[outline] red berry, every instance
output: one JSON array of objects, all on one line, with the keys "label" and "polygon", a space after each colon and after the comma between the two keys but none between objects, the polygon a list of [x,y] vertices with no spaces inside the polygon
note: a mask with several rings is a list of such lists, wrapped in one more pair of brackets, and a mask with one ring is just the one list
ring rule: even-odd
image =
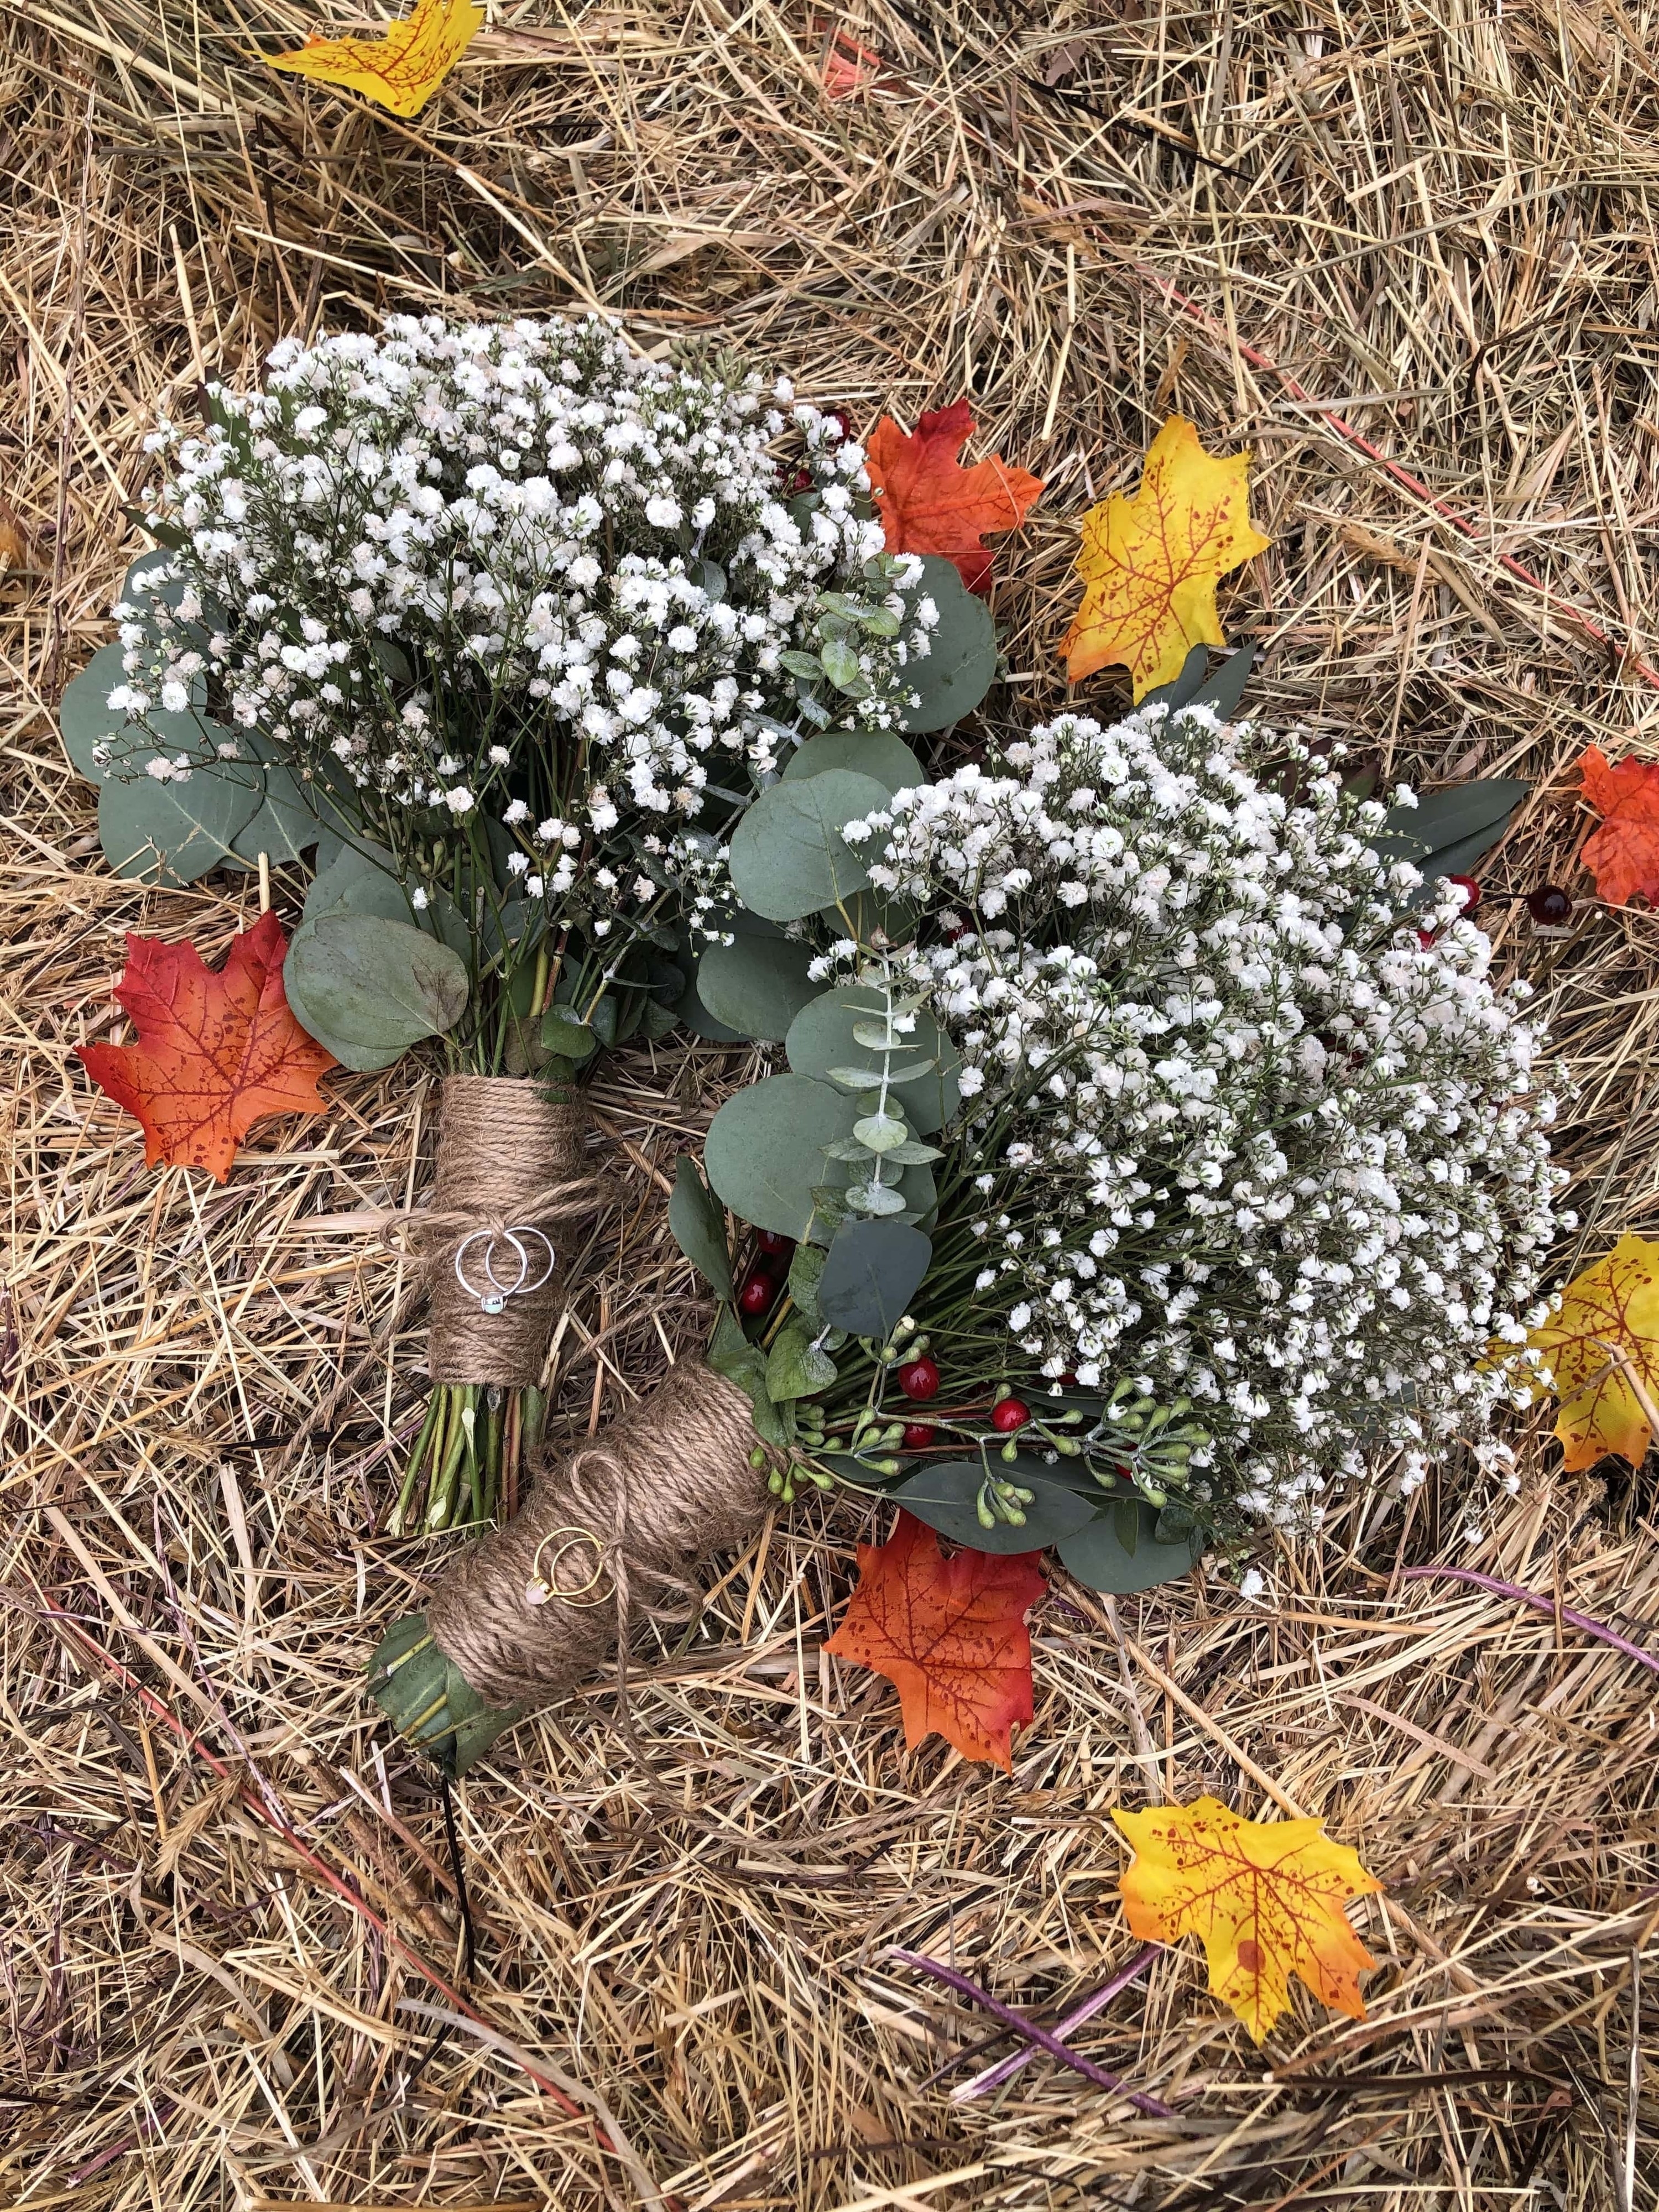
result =
[{"label": "red berry", "polygon": [[994,1407],[990,1416],[993,1427],[1000,1433],[1010,1434],[1028,1424],[1032,1417],[1029,1407],[1017,1397],[1008,1397]]},{"label": "red berry", "polygon": [[770,1277],[757,1270],[750,1272],[743,1283],[738,1295],[738,1307],[744,1315],[752,1317],[762,1316],[769,1310],[776,1297],[778,1286]]},{"label": "red berry", "polygon": [[926,1422],[911,1422],[904,1425],[902,1441],[907,1448],[914,1449],[926,1448],[934,1442],[936,1432],[933,1425]]},{"label": "red berry", "polygon": [[763,1229],[757,1231],[756,1240],[758,1249],[769,1256],[781,1256],[793,1254],[795,1245],[795,1240],[781,1233]]},{"label": "red berry", "polygon": [[940,1384],[940,1371],[937,1363],[929,1356],[924,1355],[898,1369],[896,1377],[901,1391],[915,1401],[930,1400],[937,1395]]},{"label": "red berry", "polygon": [[843,440],[850,440],[854,434],[852,418],[845,409],[836,407],[824,410],[824,420],[838,424]]},{"label": "red berry", "polygon": [[1462,890],[1466,894],[1462,914],[1466,917],[1473,914],[1481,900],[1480,888],[1477,880],[1465,874],[1455,873],[1448,876],[1445,879],[1448,884]]},{"label": "red berry", "polygon": [[1061,1389],[1074,1389],[1078,1387],[1079,1378],[1075,1372],[1067,1370],[1056,1378]]},{"label": "red berry", "polygon": [[1416,933],[1419,946],[1425,950],[1432,949],[1436,942],[1436,933],[1419,930]]},{"label": "red berry", "polygon": [[1544,927],[1558,927],[1568,923],[1572,913],[1573,902],[1570,896],[1559,886],[1547,884],[1527,895],[1526,903],[1534,922]]},{"label": "red berry", "polygon": [[954,945],[969,933],[969,923],[959,915],[953,915],[947,917],[941,925],[941,932],[947,944]]}]

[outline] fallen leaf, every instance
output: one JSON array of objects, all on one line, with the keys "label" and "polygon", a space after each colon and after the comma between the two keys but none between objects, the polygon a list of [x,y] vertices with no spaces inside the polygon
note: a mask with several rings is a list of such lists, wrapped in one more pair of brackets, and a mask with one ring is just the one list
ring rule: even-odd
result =
[{"label": "fallen leaf", "polygon": [[311,37],[301,49],[267,58],[272,67],[360,93],[404,118],[416,115],[445,78],[484,21],[484,9],[473,0],[417,0],[409,18],[392,23],[383,39]]},{"label": "fallen leaf", "polygon": [[1352,1850],[1326,1838],[1320,1819],[1249,1821],[1206,1795],[1188,1807],[1168,1806],[1137,1814],[1114,1808],[1112,1816],[1135,1852],[1119,1884],[1131,1931],[1142,1940],[1170,1942],[1193,1932],[1203,1937],[1210,1970],[1210,1992],[1230,2006],[1259,2044],[1288,2005],[1288,1976],[1295,1972],[1323,2002],[1358,2020],[1366,2017],[1356,1976],[1376,1964],[1351,1927],[1342,1907],[1348,1898],[1382,1890]]},{"label": "fallen leaf", "polygon": [[28,536],[13,506],[0,494],[0,574],[25,572],[32,569],[33,560],[33,550]]},{"label": "fallen leaf", "polygon": [[286,943],[276,914],[267,911],[250,930],[234,938],[222,970],[209,971],[194,946],[128,935],[128,963],[113,994],[136,1023],[138,1042],[128,1047],[95,1042],[76,1048],[92,1079],[144,1126],[147,1163],[204,1166],[222,1184],[228,1176],[239,1140],[258,1119],[277,1113],[324,1111],[316,1079],[336,1063],[333,1055],[307,1036],[288,1007],[281,977]]},{"label": "fallen leaf", "polygon": [[1139,486],[1133,499],[1115,494],[1085,515],[1077,569],[1085,586],[1083,599],[1060,648],[1073,684],[1108,665],[1125,665],[1131,670],[1134,700],[1179,676],[1188,653],[1197,645],[1225,645],[1214,595],[1218,580],[1273,543],[1252,526],[1248,512],[1249,451],[1218,458],[1204,451],[1193,423],[1175,416],[1164,424],[1146,456]]},{"label": "fallen leaf", "polygon": [[902,1510],[886,1546],[859,1545],[860,1582],[840,1626],[824,1649],[873,1669],[896,1685],[900,1694],[908,1746],[913,1747],[932,1732],[940,1734],[969,1760],[994,1761],[1011,1770],[1011,1728],[1033,1719],[1030,1644],[1024,1617],[1047,1586],[1034,1553],[997,1556],[963,1550],[946,1559],[933,1531]]},{"label": "fallen leaf", "polygon": [[866,465],[889,550],[950,556],[969,589],[983,594],[990,588],[993,555],[981,544],[983,532],[1014,529],[1041,494],[1043,481],[994,455],[964,470],[956,458],[975,427],[969,401],[963,398],[947,408],[921,415],[915,433],[905,434],[890,417],[883,416],[866,443]]},{"label": "fallen leaf", "polygon": [[1625,1354],[1650,1400],[1659,1401],[1659,1245],[1626,1232],[1609,1252],[1569,1284],[1559,1313],[1529,1335],[1528,1344],[1545,1356],[1561,1407],[1554,1433],[1564,1447],[1565,1471],[1589,1468],[1607,1454],[1617,1454],[1639,1468],[1654,1437],[1645,1412],[1626,1369],[1612,1355],[1611,1346]]},{"label": "fallen leaf", "polygon": [[1590,746],[1577,763],[1583,776],[1583,796],[1603,819],[1583,848],[1582,859],[1595,877],[1598,895],[1610,905],[1625,905],[1638,895],[1659,906],[1659,763],[1629,758],[1611,764],[1598,747]]}]

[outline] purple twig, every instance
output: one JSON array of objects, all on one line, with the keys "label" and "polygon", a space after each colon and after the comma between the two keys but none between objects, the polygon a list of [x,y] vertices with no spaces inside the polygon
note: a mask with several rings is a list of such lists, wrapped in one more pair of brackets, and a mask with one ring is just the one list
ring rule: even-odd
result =
[{"label": "purple twig", "polygon": [[1125,2090],[1121,2079],[1077,2054],[1054,2035],[1002,2003],[966,1976],[928,1957],[894,1947],[885,1955],[933,1977],[980,2005],[1020,2038],[1048,2053],[1102,2088],[1127,2096],[1132,2106],[1149,2116],[1163,2118],[1174,2118],[1170,2107],[1153,2097]]},{"label": "purple twig", "polygon": [[[1526,1605],[1544,1614],[1553,1616],[1558,1610],[1553,1600],[1524,1587],[1472,1570],[1447,1565],[1429,1565],[1403,1569],[1401,1580],[1414,1580],[1441,1577],[1466,1583]],[[1659,1657],[1632,1643],[1606,1625],[1565,1604],[1559,1608],[1561,1620],[1617,1650],[1656,1673],[1659,1673]]]},{"label": "purple twig", "polygon": [[[1164,1947],[1153,1943],[1147,1946],[1110,1981],[1082,2001],[1060,2019],[1053,2033],[1057,2039],[1076,2029],[1103,2008],[1112,1999],[1145,1971]],[[967,2101],[989,2093],[1029,2064],[1035,2055],[1035,2048],[1028,2045],[990,2066],[952,2091],[952,2101]]]}]

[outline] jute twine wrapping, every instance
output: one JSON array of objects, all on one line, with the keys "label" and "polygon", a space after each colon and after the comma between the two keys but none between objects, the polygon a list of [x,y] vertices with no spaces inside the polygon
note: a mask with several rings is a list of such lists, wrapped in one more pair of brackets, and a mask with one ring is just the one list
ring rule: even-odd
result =
[{"label": "jute twine wrapping", "polygon": [[[447,1571],[427,1602],[427,1625],[473,1690],[495,1706],[544,1704],[599,1670],[632,1620],[654,1612],[653,1600],[670,1595],[696,1601],[688,1571],[713,1553],[741,1547],[759,1528],[769,1502],[764,1475],[749,1463],[756,1442],[749,1401],[738,1387],[690,1358],[601,1436],[546,1466],[524,1512],[484,1539]],[[556,1589],[573,1592],[578,1601],[527,1604],[526,1589],[537,1571]],[[574,1530],[587,1531],[598,1542],[577,1541],[557,1555]]]},{"label": "jute twine wrapping", "polygon": [[[533,1385],[538,1382],[549,1340],[563,1295],[563,1231],[601,1203],[604,1184],[586,1170],[584,1150],[586,1115],[580,1105],[550,1103],[530,1079],[453,1075],[443,1080],[435,1182],[431,1201],[414,1225],[429,1289],[429,1370],[434,1384]],[[467,1248],[461,1264],[474,1288],[489,1289],[483,1261],[491,1255],[503,1288],[513,1282],[518,1261],[498,1233],[522,1224],[542,1230],[558,1252],[558,1262],[538,1290],[506,1298],[501,1313],[489,1314],[464,1290],[455,1273],[455,1257],[466,1237],[479,1231],[498,1232],[494,1249],[483,1237]],[[543,1273],[547,1253],[534,1238],[526,1241],[529,1282]]]}]

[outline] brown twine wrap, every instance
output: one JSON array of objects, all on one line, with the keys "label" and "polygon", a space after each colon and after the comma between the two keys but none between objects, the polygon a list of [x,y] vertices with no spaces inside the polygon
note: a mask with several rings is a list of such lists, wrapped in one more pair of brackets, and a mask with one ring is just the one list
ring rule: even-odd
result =
[{"label": "brown twine wrap", "polygon": [[[427,1622],[439,1644],[473,1690],[495,1707],[544,1704],[599,1671],[631,1620],[651,1613],[647,1594],[697,1595],[688,1571],[709,1555],[741,1546],[760,1526],[769,1502],[764,1475],[749,1463],[756,1442],[749,1401],[740,1389],[696,1359],[688,1358],[602,1435],[541,1472],[528,1505],[514,1522],[487,1536],[447,1571],[427,1602]],[[537,1607],[525,1595],[538,1566],[554,1590],[572,1592],[572,1603],[556,1595]],[[580,1541],[558,1556],[561,1531],[588,1531],[599,1546]],[[596,1590],[588,1588],[599,1555],[605,1571]]]},{"label": "brown twine wrap", "polygon": [[[550,1103],[533,1079],[451,1075],[443,1080],[435,1181],[431,1202],[413,1224],[429,1288],[429,1370],[434,1384],[534,1385],[539,1382],[546,1346],[563,1297],[564,1259],[561,1231],[599,1206],[605,1186],[586,1167],[584,1151],[586,1116],[581,1105]],[[558,1262],[538,1290],[506,1297],[500,1313],[488,1314],[456,1278],[455,1259],[465,1239],[477,1231],[503,1232],[524,1224],[545,1231],[558,1254]],[[466,1249],[462,1265],[473,1285],[489,1289],[482,1262],[491,1249],[483,1238]],[[517,1264],[511,1248],[497,1243],[493,1262],[504,1285],[512,1283]],[[547,1254],[537,1240],[527,1240],[529,1282],[543,1273]]]}]

